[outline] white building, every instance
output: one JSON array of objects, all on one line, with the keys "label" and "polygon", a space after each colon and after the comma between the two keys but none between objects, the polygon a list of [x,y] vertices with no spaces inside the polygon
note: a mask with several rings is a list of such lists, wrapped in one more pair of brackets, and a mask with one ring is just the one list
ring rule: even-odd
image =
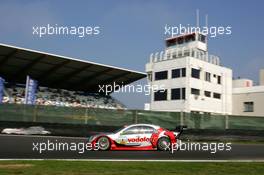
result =
[{"label": "white building", "polygon": [[151,102],[145,105],[147,110],[162,111],[193,112],[219,114],[226,114],[252,116],[264,116],[264,69],[260,71],[260,86],[254,86],[252,80],[248,79],[240,79],[232,80],[232,70],[228,68],[221,66],[220,60],[217,56],[209,55],[207,49],[207,37],[198,33],[192,33],[166,39],[166,47],[164,51],[151,54],[149,63],[146,64],[146,71],[148,75],[149,84],[153,87],[163,87],[159,90],[151,92]]},{"label": "white building", "polygon": [[146,64],[146,71],[148,75],[148,79],[151,86],[165,87],[157,91],[153,91],[151,95],[151,101],[149,106],[149,110],[168,111],[197,112],[225,114],[232,114],[232,70],[220,65],[220,60],[217,56],[209,55],[207,49],[207,40],[206,36],[198,33],[193,33],[170,38],[166,40],[166,47],[165,51],[160,52],[150,55],[150,62]]},{"label": "white building", "polygon": [[233,102],[233,109],[232,114],[235,115],[256,116],[264,116],[264,70],[260,70],[260,85],[256,86],[253,86],[253,81],[248,79],[241,79],[233,80],[233,94],[232,98]]}]

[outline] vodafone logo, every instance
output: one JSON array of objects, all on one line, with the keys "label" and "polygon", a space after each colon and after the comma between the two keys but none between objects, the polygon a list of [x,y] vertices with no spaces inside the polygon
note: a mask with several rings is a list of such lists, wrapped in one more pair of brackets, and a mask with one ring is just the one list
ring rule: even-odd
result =
[{"label": "vodafone logo", "polygon": [[128,142],[132,143],[135,142],[149,142],[150,140],[150,138],[144,137],[141,138],[139,137],[135,138],[130,138],[129,137]]}]

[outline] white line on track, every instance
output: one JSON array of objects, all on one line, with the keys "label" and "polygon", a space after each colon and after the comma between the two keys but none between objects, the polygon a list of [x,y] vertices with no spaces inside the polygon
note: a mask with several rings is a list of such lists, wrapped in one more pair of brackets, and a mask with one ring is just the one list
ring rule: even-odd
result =
[{"label": "white line on track", "polygon": [[119,162],[123,161],[128,162],[206,162],[218,162],[222,163],[229,162],[242,162],[240,163],[247,162],[264,162],[264,159],[248,160],[150,160],[132,159],[133,160],[127,159],[0,159],[0,161],[8,161],[13,160],[20,161],[18,160],[40,161],[52,160],[61,161],[87,161],[110,162]]},{"label": "white line on track", "polygon": [[0,138],[2,136],[6,136],[10,137],[8,136],[17,137],[32,137],[47,138],[62,138],[77,139],[88,139],[88,137],[75,137],[61,136],[54,136],[44,135],[46,136],[42,135],[12,135],[4,134],[0,134]]}]

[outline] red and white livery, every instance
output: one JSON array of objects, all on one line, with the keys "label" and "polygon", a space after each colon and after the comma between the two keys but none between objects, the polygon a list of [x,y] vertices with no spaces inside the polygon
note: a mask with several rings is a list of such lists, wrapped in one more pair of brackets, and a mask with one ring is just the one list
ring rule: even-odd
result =
[{"label": "red and white livery", "polygon": [[111,133],[105,133],[92,136],[89,138],[89,142],[95,145],[99,146],[100,150],[166,150],[170,149],[171,144],[176,144],[185,126],[181,126],[177,127],[174,131],[170,131],[159,126],[148,124],[134,124],[122,128],[115,132]]}]

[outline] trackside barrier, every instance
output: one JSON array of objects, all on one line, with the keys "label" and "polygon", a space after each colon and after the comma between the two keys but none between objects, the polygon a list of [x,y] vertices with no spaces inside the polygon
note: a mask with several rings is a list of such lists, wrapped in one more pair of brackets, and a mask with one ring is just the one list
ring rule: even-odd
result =
[{"label": "trackside barrier", "polygon": [[223,115],[218,115],[198,114],[192,113],[170,112],[162,112],[138,110],[118,110],[93,108],[63,107],[50,106],[9,104],[0,104],[0,121],[32,122],[43,123],[51,123],[74,124],[82,124],[104,126],[121,126],[136,123],[144,123],[155,124],[167,128],[174,128],[178,125],[186,125],[192,129],[231,129],[260,130],[264,130],[264,117],[241,116]]}]

